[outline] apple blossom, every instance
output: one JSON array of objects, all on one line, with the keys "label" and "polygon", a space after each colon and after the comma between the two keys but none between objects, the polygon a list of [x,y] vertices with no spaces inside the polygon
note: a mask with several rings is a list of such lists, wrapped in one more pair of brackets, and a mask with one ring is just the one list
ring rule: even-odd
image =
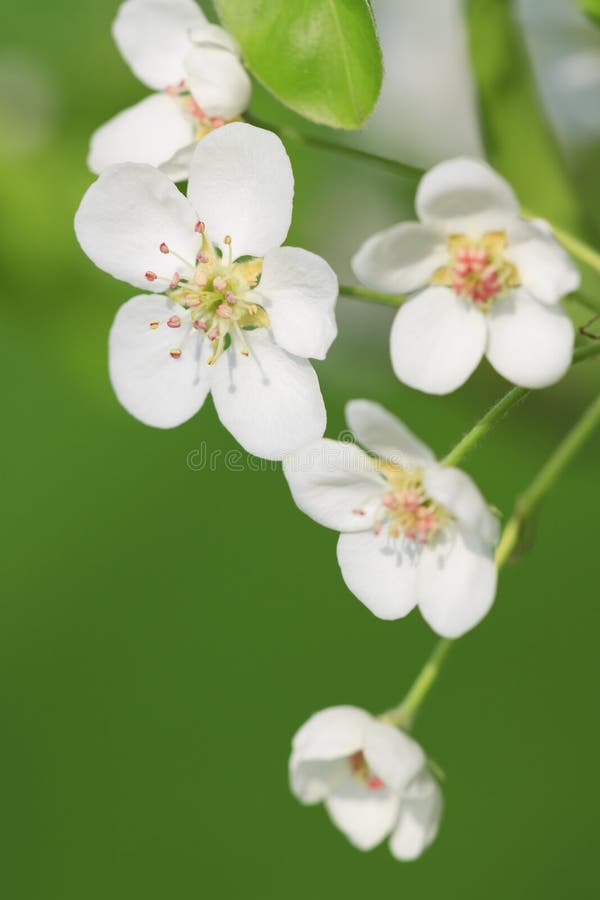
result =
[{"label": "apple blossom", "polygon": [[414,203],[420,222],[402,222],[374,235],[365,242],[353,258],[352,265],[357,278],[372,289],[389,292],[416,292],[397,312],[391,331],[391,359],[396,376],[407,385],[434,394],[446,394],[458,388],[468,379],[484,355],[500,374],[518,385],[537,389],[559,381],[570,365],[574,340],[574,327],[558,300],[579,286],[579,272],[552,235],[548,224],[540,220],[526,221],[519,217],[519,205],[510,185],[483,161],[458,157],[435,166],[421,179]]},{"label": "apple blossom", "polygon": [[437,834],[442,812],[442,797],[440,789],[428,766],[424,752],[414,739],[383,719],[377,719],[362,709],[352,706],[337,706],[318,711],[300,728],[293,739],[289,770],[291,790],[301,802],[308,805],[323,802],[333,822],[358,849],[370,850],[391,834],[389,845],[392,855],[401,860],[414,860],[431,844]]},{"label": "apple blossom", "polygon": [[488,612],[495,598],[497,575],[492,552],[499,539],[499,525],[473,481],[461,470],[437,464],[431,451],[396,418],[377,403],[355,399],[346,405],[346,420],[355,437],[375,455],[369,455],[355,444],[322,439],[284,457],[284,471],[294,499],[301,510],[321,524],[341,532],[337,548],[338,561],[347,587],[380,619],[396,619],[406,616],[417,604],[430,627],[443,637],[456,638],[475,626]]},{"label": "apple blossom", "polygon": [[337,278],[324,259],[299,248],[280,246],[286,236],[292,215],[293,176],[289,159],[278,136],[245,123],[233,123],[211,133],[196,148],[191,167],[187,199],[163,173],[147,165],[125,163],[108,168],[88,190],[76,214],[75,229],[82,248],[101,269],[148,292],[127,301],[117,314],[110,335],[109,362],[112,384],[122,405],[142,422],[165,429],[183,423],[200,409],[210,389],[220,420],[249,452],[273,460],[323,435],[327,416],[316,375],[307,357],[323,359],[336,333],[334,310],[337,294]]},{"label": "apple blossom", "polygon": [[220,26],[210,24],[194,0],[126,0],[119,8],[112,29],[117,46],[135,74],[145,84],[157,92],[118,114],[98,129],[92,136],[88,164],[90,169],[98,174],[111,164],[122,162],[143,162],[160,167],[175,181],[186,179],[195,143],[213,129],[237,118],[249,106],[251,82],[240,60],[241,52],[234,38]]}]

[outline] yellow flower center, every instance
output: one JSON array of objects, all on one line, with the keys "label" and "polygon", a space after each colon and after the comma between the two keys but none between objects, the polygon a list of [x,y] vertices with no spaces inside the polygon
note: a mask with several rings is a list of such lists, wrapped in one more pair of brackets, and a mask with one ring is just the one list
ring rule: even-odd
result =
[{"label": "yellow flower center", "polygon": [[480,309],[486,312],[497,297],[511,287],[517,287],[520,283],[519,271],[505,256],[507,237],[505,231],[495,231],[486,233],[477,239],[462,234],[450,236],[447,241],[450,262],[436,271],[431,279],[431,283],[451,287],[457,295],[469,299]]}]

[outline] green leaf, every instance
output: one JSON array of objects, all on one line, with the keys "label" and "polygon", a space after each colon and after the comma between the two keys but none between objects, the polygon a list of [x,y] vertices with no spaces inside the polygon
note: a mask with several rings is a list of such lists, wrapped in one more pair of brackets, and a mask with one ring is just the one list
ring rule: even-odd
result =
[{"label": "green leaf", "polygon": [[382,83],[382,59],[370,5],[366,0],[214,0],[221,22],[236,38],[241,46],[248,68],[281,102],[310,120],[337,128],[356,129],[362,125],[374,107]]},{"label": "green leaf", "polygon": [[573,193],[568,174],[552,132],[544,116],[514,11],[514,4],[508,0],[468,0],[466,8],[471,59],[477,86],[482,132],[487,156],[493,166],[512,183],[524,206],[574,231],[581,231],[582,221],[579,205]]},{"label": "green leaf", "polygon": [[576,0],[576,1],[585,14],[595,21],[600,26],[600,0]]}]

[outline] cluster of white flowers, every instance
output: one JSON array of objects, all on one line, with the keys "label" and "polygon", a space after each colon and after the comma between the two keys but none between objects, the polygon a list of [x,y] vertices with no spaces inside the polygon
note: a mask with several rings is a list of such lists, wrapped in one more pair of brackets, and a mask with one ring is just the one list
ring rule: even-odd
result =
[{"label": "cluster of white flowers", "polygon": [[[336,333],[337,277],[325,260],[303,249],[281,246],[290,227],[294,184],[290,161],[278,136],[237,120],[249,102],[250,85],[236,41],[223,28],[207,23],[193,0],[128,0],[120,8],[113,29],[117,45],[139,79],[158,92],[117,116],[93,135],[89,165],[99,176],[82,199],[74,225],[81,247],[99,268],[143,291],[127,301],[117,313],[109,338],[109,372],[118,400],[138,420],[161,429],[177,426],[196,414],[210,391],[220,420],[246,450],[265,458],[280,460],[296,504],[321,525],[340,531],[337,554],[342,576],[350,591],[379,619],[399,619],[418,606],[425,621],[442,637],[457,638],[481,621],[495,600],[497,573],[493,554],[499,538],[498,520],[471,479],[464,472],[436,462],[432,452],[393,415],[367,399],[350,401],[346,421],[363,447],[325,439],[326,410],[310,358],[324,359]],[[415,202],[420,223],[403,222],[369,238],[352,259],[355,273],[364,284],[379,291],[411,294],[396,314],[391,333],[391,358],[398,379],[422,391],[443,395],[464,384],[484,354],[501,375],[518,385],[538,388],[558,380],[570,366],[574,328],[558,301],[578,286],[578,272],[543,222],[522,220],[512,188],[483,161],[456,158],[436,166],[421,179]],[[441,791],[418,744],[389,720],[346,705],[317,712],[295,735],[290,763],[291,788],[303,803],[324,802],[333,821],[359,849],[370,849],[389,835],[392,854],[403,860],[416,858],[435,838],[442,809]],[[187,198],[172,182],[188,178]]]}]

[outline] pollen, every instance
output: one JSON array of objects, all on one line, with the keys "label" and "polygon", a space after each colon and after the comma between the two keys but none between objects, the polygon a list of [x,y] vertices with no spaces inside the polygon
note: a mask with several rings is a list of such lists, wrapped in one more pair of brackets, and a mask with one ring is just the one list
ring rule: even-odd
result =
[{"label": "pollen", "polygon": [[[373,528],[375,534],[379,536],[385,529],[389,538],[394,540],[402,538],[421,544],[426,544],[433,540],[447,524],[451,517],[448,512],[433,500],[425,491],[420,468],[406,469],[401,466],[379,460],[379,467],[387,482],[387,487],[380,497]],[[353,510],[355,514],[360,514],[360,510]]]},{"label": "pollen", "polygon": [[479,238],[472,238],[465,235],[451,235],[448,241],[448,247],[450,262],[436,271],[430,282],[451,287],[457,295],[472,301],[480,310],[487,311],[495,299],[509,288],[519,286],[520,278],[517,268],[505,257],[507,237],[504,231],[486,233]]}]

